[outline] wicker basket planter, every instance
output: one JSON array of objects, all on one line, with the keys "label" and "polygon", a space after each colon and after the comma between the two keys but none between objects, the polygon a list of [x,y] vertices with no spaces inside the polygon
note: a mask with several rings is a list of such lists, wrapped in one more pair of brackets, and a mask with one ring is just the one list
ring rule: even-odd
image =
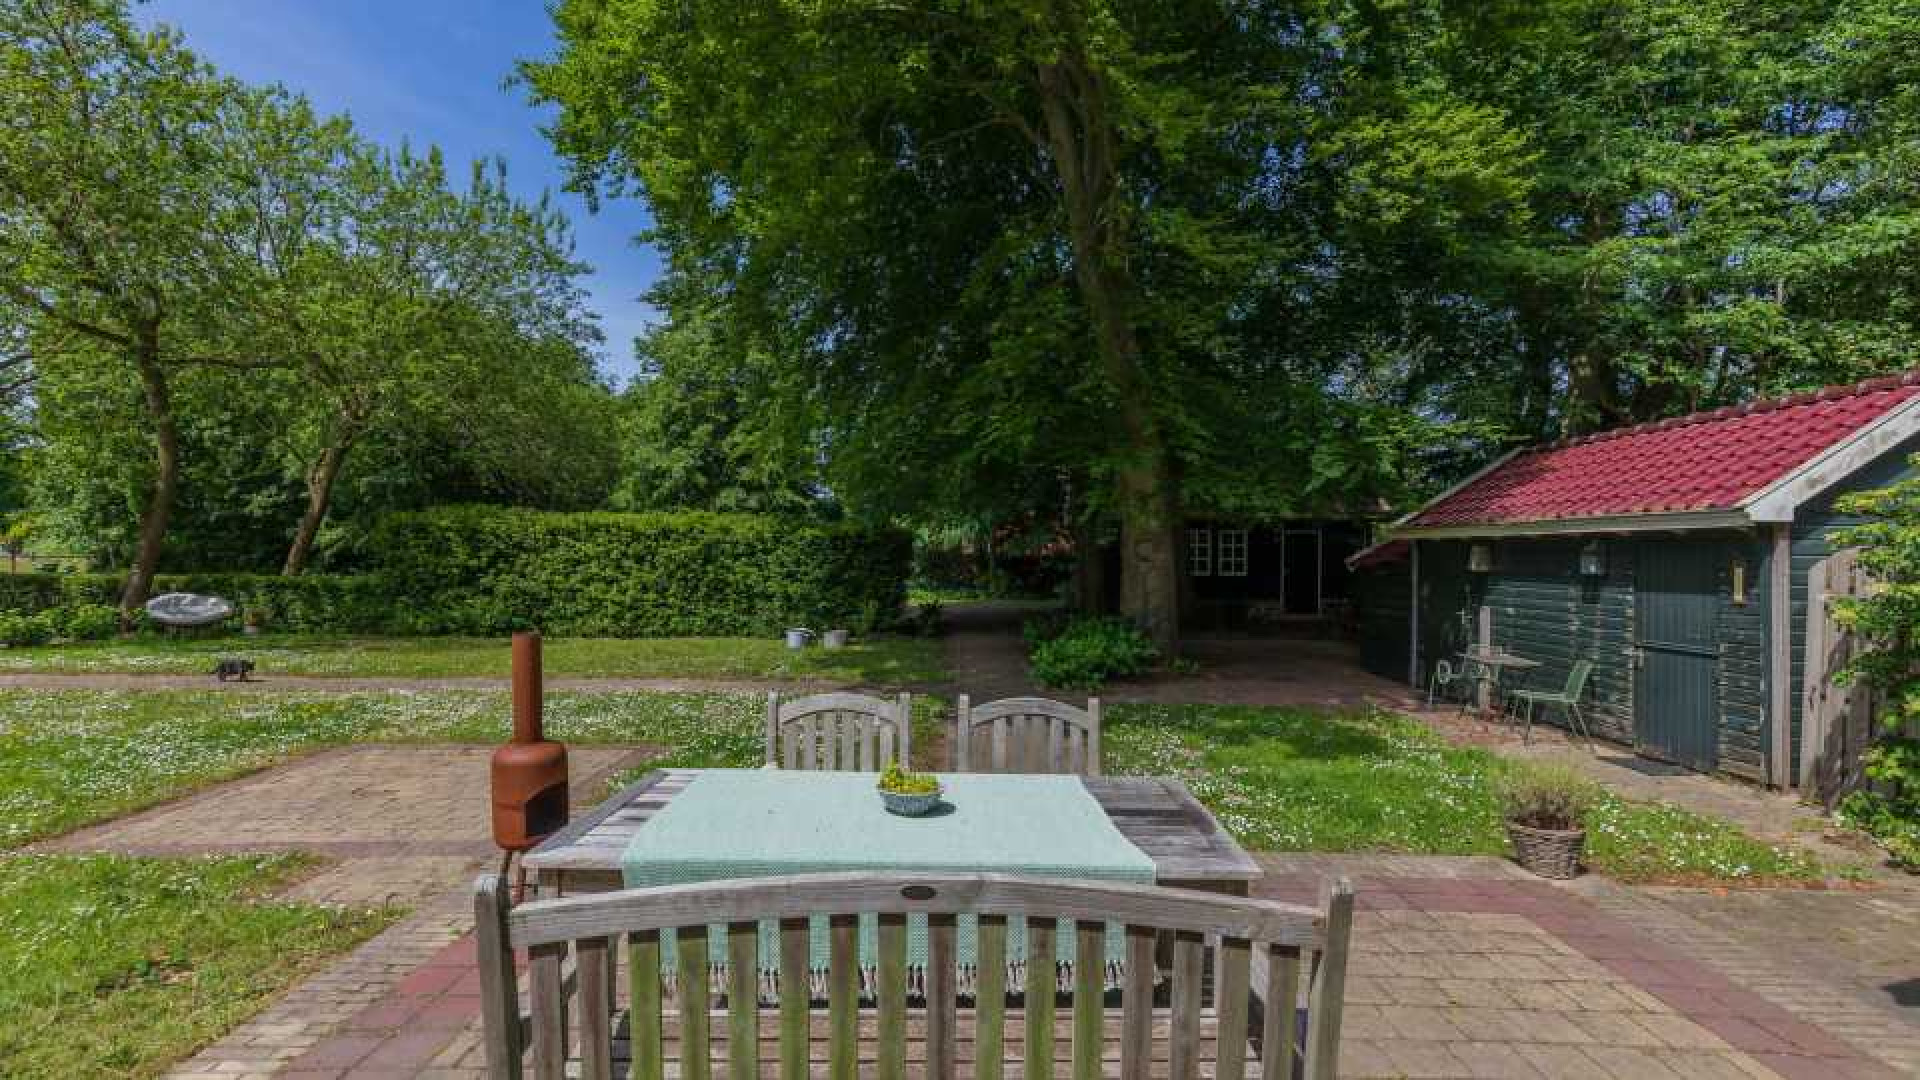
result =
[{"label": "wicker basket planter", "polygon": [[1578,875],[1586,837],[1585,829],[1561,830],[1539,829],[1509,821],[1506,825],[1516,860],[1525,868],[1537,875],[1556,880],[1570,879]]}]

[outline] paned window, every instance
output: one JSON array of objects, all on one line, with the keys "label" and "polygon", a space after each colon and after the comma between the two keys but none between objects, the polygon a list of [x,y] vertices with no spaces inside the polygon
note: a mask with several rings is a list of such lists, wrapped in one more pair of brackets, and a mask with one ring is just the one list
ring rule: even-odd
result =
[{"label": "paned window", "polygon": [[1248,575],[1248,535],[1245,529],[1224,529],[1217,532],[1216,571],[1219,576],[1243,577]]},{"label": "paned window", "polygon": [[1211,576],[1213,569],[1212,532],[1205,528],[1189,528],[1187,535],[1187,544],[1190,576],[1197,577]]}]

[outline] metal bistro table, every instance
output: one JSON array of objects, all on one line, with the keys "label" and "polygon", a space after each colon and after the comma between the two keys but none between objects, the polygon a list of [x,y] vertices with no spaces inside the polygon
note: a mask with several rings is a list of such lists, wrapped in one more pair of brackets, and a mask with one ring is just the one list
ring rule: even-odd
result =
[{"label": "metal bistro table", "polygon": [[[1153,861],[1158,884],[1245,896],[1263,871],[1180,782],[1168,777],[1081,777],[1081,781],[1121,834]],[[621,858],[634,834],[701,773],[696,769],[657,770],[611,797],[544,842],[523,858],[525,867],[533,874],[537,898],[544,899],[621,889]]]},{"label": "metal bistro table", "polygon": [[1500,687],[1508,671],[1520,674],[1539,668],[1540,662],[1528,659],[1488,645],[1477,645],[1468,647],[1462,654],[1464,659],[1478,666],[1478,673],[1475,678],[1479,685],[1476,693],[1482,723],[1490,722]]}]

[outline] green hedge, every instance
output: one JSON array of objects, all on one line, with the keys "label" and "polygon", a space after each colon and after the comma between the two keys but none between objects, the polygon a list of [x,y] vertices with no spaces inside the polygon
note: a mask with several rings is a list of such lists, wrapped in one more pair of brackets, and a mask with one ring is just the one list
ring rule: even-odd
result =
[{"label": "green hedge", "polygon": [[906,533],[752,515],[700,513],[647,514],[559,513],[460,507],[394,516],[381,524],[371,546],[382,576],[402,603],[397,616],[405,630],[426,633],[494,634],[534,627],[558,635],[621,637],[771,634],[791,625],[869,627],[893,619],[903,604],[912,543]]},{"label": "green hedge", "polygon": [[[390,590],[381,581],[367,576],[313,575],[291,578],[272,575],[200,573],[158,576],[154,592],[190,592],[224,597],[243,612],[259,612],[267,629],[284,632],[334,633],[367,633],[385,630],[392,624]],[[0,576],[0,613],[30,613],[118,603],[124,579],[116,574],[24,574]]]}]

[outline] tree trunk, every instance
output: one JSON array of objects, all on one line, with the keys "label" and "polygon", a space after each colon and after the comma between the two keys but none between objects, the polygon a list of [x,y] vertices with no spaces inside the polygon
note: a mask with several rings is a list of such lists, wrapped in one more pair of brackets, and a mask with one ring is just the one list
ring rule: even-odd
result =
[{"label": "tree trunk", "polygon": [[1106,577],[1105,552],[1098,543],[1096,531],[1088,524],[1073,527],[1072,533],[1075,556],[1074,579],[1075,607],[1081,613],[1091,615],[1102,614],[1106,609]]},{"label": "tree trunk", "polygon": [[166,374],[161,365],[157,327],[144,329],[135,350],[134,360],[140,375],[147,412],[155,431],[156,474],[141,519],[137,550],[121,598],[123,622],[149,599],[178,486],[180,456],[179,437]]},{"label": "tree trunk", "polygon": [[1171,452],[1150,402],[1153,395],[1142,370],[1140,342],[1129,311],[1134,286],[1126,266],[1113,128],[1100,75],[1079,57],[1066,57],[1040,67],[1039,78],[1047,147],[1063,188],[1077,283],[1093,329],[1098,354],[1118,402],[1118,433],[1123,441],[1115,481],[1121,523],[1121,607],[1167,656],[1177,652],[1179,641],[1179,584],[1176,537],[1179,520],[1179,501]]},{"label": "tree trunk", "polygon": [[303,513],[283,566],[283,576],[297,576],[304,572],[316,536],[328,513],[333,487],[347,457],[348,445],[328,445],[308,475],[308,504]]}]

